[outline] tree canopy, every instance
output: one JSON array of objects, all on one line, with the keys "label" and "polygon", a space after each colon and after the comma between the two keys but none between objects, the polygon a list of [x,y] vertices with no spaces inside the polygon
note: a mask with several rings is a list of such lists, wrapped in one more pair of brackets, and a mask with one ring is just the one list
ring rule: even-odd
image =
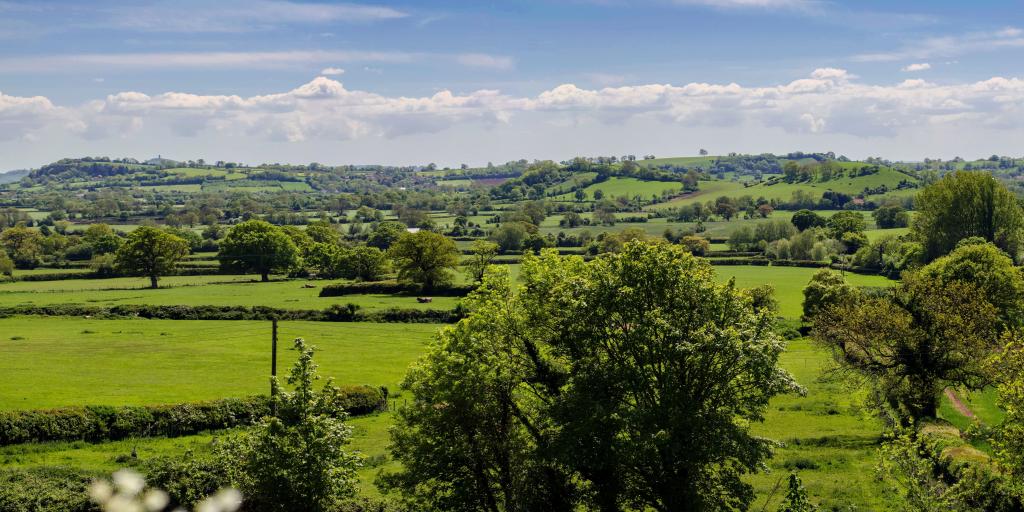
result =
[{"label": "tree canopy", "polygon": [[152,288],[157,288],[159,277],[171,272],[179,261],[189,254],[189,246],[185,240],[155,227],[147,226],[141,226],[130,234],[125,242],[115,253],[115,264],[120,272],[131,275],[149,276]]},{"label": "tree canopy", "polygon": [[922,190],[915,199],[916,214],[912,226],[912,233],[924,246],[926,260],[930,261],[952,251],[960,240],[976,236],[994,244],[1009,255],[1016,261],[1020,261],[1024,238],[1024,213],[1015,195],[991,175],[983,172],[957,172],[948,175]]},{"label": "tree canopy", "polygon": [[292,239],[280,228],[262,220],[251,220],[234,225],[221,242],[218,257],[222,268],[245,273],[251,272],[259,274],[264,282],[268,281],[270,272],[283,272],[288,271],[298,264],[299,251]]},{"label": "tree canopy", "polygon": [[459,252],[453,240],[443,235],[429,231],[420,231],[416,233],[406,233],[395,242],[388,251],[394,261],[399,273],[399,278],[420,284],[425,292],[431,291],[438,285],[450,282],[452,278],[452,271],[458,264]]},{"label": "tree canopy", "polygon": [[524,258],[520,293],[514,293],[506,270],[492,267],[468,301],[470,316],[443,332],[408,374],[402,386],[413,394],[410,405],[398,412],[391,451],[403,468],[382,478],[385,485],[398,490],[414,507],[444,510],[577,510],[581,505],[605,511],[650,508],[656,510],[727,510],[747,508],[754,496],[742,475],[756,471],[770,454],[771,442],[751,434],[749,423],[760,421],[771,397],[798,389],[792,378],[777,365],[784,345],[773,331],[770,314],[755,314],[748,296],[729,284],[717,284],[711,266],[677,246],[629,241],[619,253],[606,254],[587,264],[581,257],[560,257],[552,250]]}]

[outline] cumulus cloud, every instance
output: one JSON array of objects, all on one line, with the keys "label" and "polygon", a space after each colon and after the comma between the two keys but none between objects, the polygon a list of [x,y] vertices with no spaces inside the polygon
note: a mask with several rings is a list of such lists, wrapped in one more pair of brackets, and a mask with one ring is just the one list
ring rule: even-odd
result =
[{"label": "cumulus cloud", "polygon": [[931,64],[924,62],[926,63],[916,63],[910,64],[900,69],[905,72],[914,72],[925,71],[931,69]]},{"label": "cumulus cloud", "polygon": [[937,126],[1020,130],[1024,125],[1024,79],[997,77],[979,82],[941,85],[917,79],[886,85],[867,84],[841,68],[819,68],[804,78],[769,86],[749,87],[734,83],[650,84],[590,89],[564,83],[530,96],[511,96],[492,89],[461,93],[444,90],[425,97],[390,96],[347,88],[338,81],[323,75],[288,91],[257,96],[209,95],[173,92],[152,95],[133,91],[119,92],[77,107],[58,107],[44,97],[17,97],[0,95],[0,137],[18,137],[50,125],[90,138],[114,137],[146,130],[169,129],[178,137],[213,136],[294,142],[317,140],[348,140],[372,137],[384,138],[435,133],[462,126],[497,126],[538,121],[554,126],[580,126],[586,124],[617,126],[626,121],[700,128],[774,128],[790,134],[829,134],[870,138],[887,137]]},{"label": "cumulus cloud", "polygon": [[341,68],[335,67],[329,67],[322,69],[320,74],[326,76],[336,76],[344,74],[345,70]]}]

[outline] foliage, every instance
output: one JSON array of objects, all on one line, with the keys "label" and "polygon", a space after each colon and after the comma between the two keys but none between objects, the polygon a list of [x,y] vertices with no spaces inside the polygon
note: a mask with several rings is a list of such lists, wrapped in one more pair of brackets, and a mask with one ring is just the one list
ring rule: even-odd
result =
[{"label": "foliage", "polygon": [[218,259],[225,270],[237,271],[245,273],[252,272],[259,274],[262,281],[268,281],[270,272],[283,272],[291,270],[298,262],[298,249],[292,239],[279,228],[261,220],[252,220],[240,223],[231,228],[221,243]]},{"label": "foliage", "polygon": [[318,392],[313,385],[318,376],[313,358],[314,350],[300,338],[293,343],[299,356],[286,382],[295,388],[290,393],[281,387],[276,378],[272,378],[272,415],[266,417],[251,430],[227,442],[221,457],[234,461],[229,478],[246,495],[246,508],[255,511],[285,511],[300,510],[316,512],[333,510],[344,499],[352,496],[355,490],[354,475],[360,464],[360,458],[345,449],[351,438],[351,428],[344,423],[346,415],[341,408],[339,392],[330,381]]},{"label": "foliage", "polygon": [[988,173],[976,172],[956,172],[945,176],[937,182],[923,189],[915,200],[916,215],[913,222],[912,233],[924,246],[926,260],[930,261],[952,251],[961,239],[978,236],[992,243],[1019,262],[1024,240],[1024,212],[1013,193]]},{"label": "foliage", "polygon": [[872,215],[878,228],[883,229],[900,228],[910,226],[910,215],[901,206],[882,206],[875,210]]},{"label": "foliage", "polygon": [[856,290],[846,282],[840,274],[830,269],[821,269],[814,274],[808,284],[803,290],[803,315],[806,320],[811,320],[830,306],[837,305],[854,298]]},{"label": "foliage", "polygon": [[5,250],[0,249],[0,275],[9,277],[13,277],[14,273],[14,262],[9,258]]},{"label": "foliage", "polygon": [[498,253],[499,245],[493,242],[482,240],[477,240],[472,243],[470,259],[464,265],[469,276],[474,282],[478,282],[482,281],[484,273],[495,257]]},{"label": "foliage", "polygon": [[440,234],[427,231],[422,231],[415,233],[405,233],[389,250],[389,254],[394,261],[399,273],[399,278],[421,284],[425,293],[433,290],[435,286],[449,283],[453,277],[451,272],[458,264],[459,252],[455,244],[451,239]]},{"label": "foliage", "polygon": [[938,258],[920,270],[922,276],[944,283],[958,281],[968,283],[978,288],[982,296],[997,309],[1004,324],[1018,327],[1024,319],[1024,276],[1007,255],[992,244],[984,241],[980,244],[961,245],[948,255]]},{"label": "foliage", "polygon": [[20,469],[7,468],[0,470],[0,510],[11,512],[97,512],[99,508],[90,503],[87,490],[94,475],[60,467],[42,467],[44,468]]},{"label": "foliage", "polygon": [[827,220],[826,224],[831,238],[840,239],[847,233],[860,233],[864,231],[866,227],[866,223],[862,213],[851,211],[842,211],[834,214]]},{"label": "foliage", "polygon": [[755,471],[770,454],[771,441],[750,435],[749,423],[760,421],[770,398],[798,387],[776,364],[783,349],[767,314],[755,315],[748,299],[733,286],[716,284],[711,266],[674,246],[629,242],[620,253],[607,254],[588,264],[578,257],[561,258],[553,250],[525,258],[521,277],[523,293],[515,293],[502,269],[492,269],[469,301],[470,317],[442,333],[403,384],[415,396],[410,406],[399,411],[391,451],[404,468],[383,480],[419,507],[446,510],[572,510],[583,504],[604,510],[631,508],[724,510],[748,507],[754,495],[740,476]]},{"label": "foliage", "polygon": [[[111,481],[104,479],[94,481],[89,487],[89,496],[93,502],[99,504],[104,512],[133,512],[137,511],[158,512],[168,510],[171,505],[168,493],[161,489],[147,485],[142,475],[131,470],[123,469],[113,473]],[[196,500],[196,512],[234,512],[242,507],[242,495],[234,489],[225,488],[200,499]],[[175,507],[176,512],[183,509]]]},{"label": "foliage", "polygon": [[[269,398],[264,395],[244,398],[232,398],[203,402],[145,406],[89,406],[30,411],[0,411],[0,446],[30,442],[86,440],[92,442],[123,439],[131,437],[156,435],[171,436],[191,435],[199,432],[252,424],[270,412]],[[383,405],[380,390],[365,386],[343,388],[338,391],[339,404],[352,414],[367,414],[378,410]]]},{"label": "foliage", "polygon": [[188,245],[185,240],[156,228],[147,226],[142,226],[131,233],[124,244],[119,248],[115,254],[116,267],[118,271],[127,275],[139,275],[149,277],[152,288],[157,288],[159,278],[173,271],[178,262],[189,253]]},{"label": "foliage", "polygon": [[512,222],[504,222],[490,234],[490,240],[498,244],[500,252],[516,251],[521,249],[524,242],[531,233],[537,231],[536,226],[522,221],[514,221]]},{"label": "foliage", "polygon": [[385,221],[378,224],[372,231],[367,239],[367,245],[371,247],[375,247],[382,250],[387,250],[402,236],[407,233],[406,226],[400,222],[390,221]]},{"label": "foliage", "polygon": [[17,268],[28,269],[34,268],[40,264],[43,254],[43,236],[38,232],[23,226],[16,226],[0,232],[0,247],[7,252]]},{"label": "foliage", "polygon": [[819,509],[810,502],[806,491],[801,480],[795,473],[791,473],[788,480],[788,489],[782,505],[779,509],[779,512],[814,512]]},{"label": "foliage", "polygon": [[[996,459],[1003,470],[1015,481],[1024,482],[1024,344],[1019,336],[1006,333],[1003,338],[1004,346],[993,365],[999,400],[999,405],[1005,414],[1004,419],[995,432],[993,443]],[[1024,497],[1024,484],[1019,482],[1017,491]]]},{"label": "foliage", "polygon": [[710,250],[710,244],[706,238],[693,235],[689,235],[681,238],[680,241],[680,245],[684,247],[692,254],[696,256],[705,256]]},{"label": "foliage", "polygon": [[366,281],[372,281],[379,280],[388,270],[388,261],[386,253],[376,247],[365,245],[361,245],[342,252],[341,257],[341,277]]},{"label": "foliage", "polygon": [[997,312],[976,286],[959,281],[943,282],[923,276],[906,275],[902,283],[886,295],[842,302],[820,310],[814,319],[813,337],[819,344],[829,350],[840,367],[867,378],[875,388],[877,406],[893,415],[893,420],[931,418],[936,416],[940,394],[946,386],[962,386],[968,389],[979,389],[988,383],[984,360],[996,347]]},{"label": "foliage", "polygon": [[825,218],[810,210],[803,209],[794,213],[791,219],[792,224],[799,230],[803,231],[809,228],[816,227],[822,227],[826,225],[826,221]]}]

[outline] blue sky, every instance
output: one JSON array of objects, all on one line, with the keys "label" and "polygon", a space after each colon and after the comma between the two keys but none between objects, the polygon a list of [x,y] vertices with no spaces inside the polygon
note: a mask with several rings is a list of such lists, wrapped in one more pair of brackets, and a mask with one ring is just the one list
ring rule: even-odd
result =
[{"label": "blue sky", "polygon": [[715,153],[806,150],[903,159],[1019,153],[1024,129],[1024,2],[749,0],[661,0],[443,1],[355,3],[270,0],[249,1],[65,2],[0,0],[0,169],[36,166],[64,156],[93,155],[222,159],[249,162],[395,163],[479,164],[525,157],[565,159],[575,155],[626,154],[687,155],[703,147]]}]

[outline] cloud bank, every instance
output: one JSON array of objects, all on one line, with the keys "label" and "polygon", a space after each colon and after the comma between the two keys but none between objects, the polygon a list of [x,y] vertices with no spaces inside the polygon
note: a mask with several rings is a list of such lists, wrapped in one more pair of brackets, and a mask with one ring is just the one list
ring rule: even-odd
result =
[{"label": "cloud bank", "polygon": [[43,132],[92,140],[128,140],[162,129],[183,140],[199,138],[252,143],[264,140],[286,143],[391,139],[475,128],[510,127],[529,131],[538,123],[545,127],[565,126],[612,130],[627,123],[644,125],[654,132],[668,126],[713,130],[753,128],[798,135],[827,134],[876,140],[921,132],[988,129],[1011,133],[1024,127],[1024,79],[996,77],[977,82],[941,85],[917,79],[886,85],[866,84],[843,69],[820,68],[803,78],[772,86],[748,87],[733,83],[652,84],[590,89],[565,83],[531,96],[512,96],[493,89],[459,93],[446,90],[420,97],[392,96],[349,89],[337,80],[322,75],[289,91],[250,97],[169,92],[152,95],[129,90],[74,106],[59,106],[43,96],[23,97],[0,94],[0,140],[37,140]]}]

